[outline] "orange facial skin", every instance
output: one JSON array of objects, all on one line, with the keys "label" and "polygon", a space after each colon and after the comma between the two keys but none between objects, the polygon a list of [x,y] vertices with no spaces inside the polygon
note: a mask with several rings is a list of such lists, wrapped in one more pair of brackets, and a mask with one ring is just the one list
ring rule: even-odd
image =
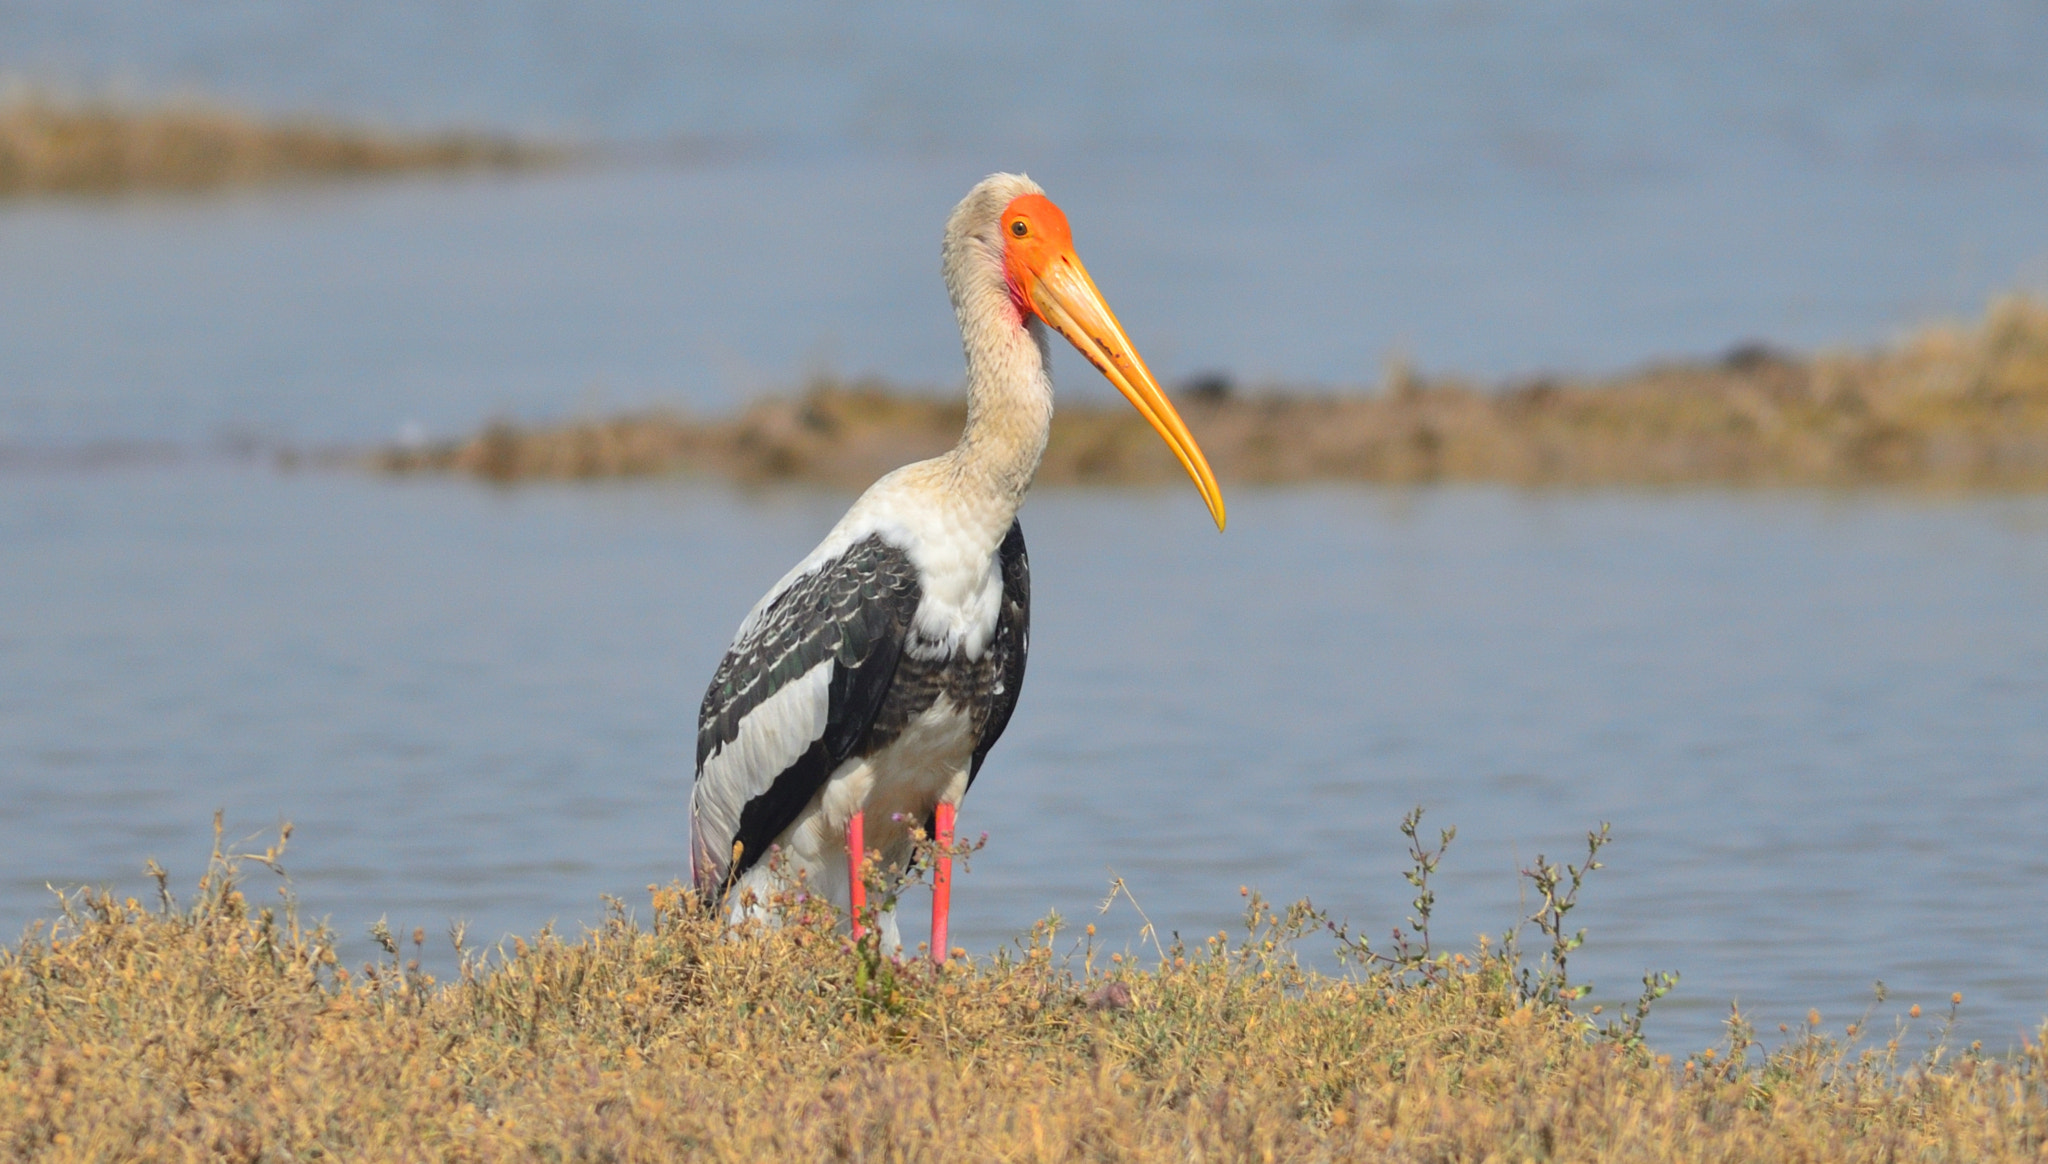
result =
[{"label": "orange facial skin", "polygon": [[1020,323],[1033,316],[1062,335],[1116,387],[1167,443],[1199,489],[1220,531],[1227,518],[1220,489],[1202,451],[1102,297],[1074,251],[1066,216],[1042,194],[1027,194],[1012,200],[999,220],[1004,240],[1004,275]]},{"label": "orange facial skin", "polygon": [[1005,271],[1012,301],[1019,311],[1020,319],[1038,314],[1028,291],[1038,276],[1062,253],[1071,254],[1073,249],[1071,232],[1065,214],[1043,194],[1027,194],[1014,199],[1005,209],[1000,219],[1005,245]]}]

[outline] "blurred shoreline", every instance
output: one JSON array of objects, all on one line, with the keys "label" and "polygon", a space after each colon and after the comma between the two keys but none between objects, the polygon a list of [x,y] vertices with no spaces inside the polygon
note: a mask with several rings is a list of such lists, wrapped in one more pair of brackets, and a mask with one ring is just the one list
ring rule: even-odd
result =
[{"label": "blurred shoreline", "polygon": [[[1951,488],[2048,489],[2048,302],[2014,295],[1997,301],[1978,322],[1927,327],[1900,344],[1873,351],[1800,356],[1757,345],[1737,347],[1718,361],[1656,364],[1611,379],[1548,377],[1493,387],[1394,367],[1378,389],[1330,393],[1268,388],[1242,393],[1221,376],[1191,382],[1177,394],[1179,405],[1221,480],[1258,483],[1479,481],[1576,485],[1714,483],[1843,485],[1914,484]],[[793,396],[767,398],[723,419],[656,410],[540,426],[498,421],[461,440],[387,446],[357,460],[387,473],[459,473],[496,481],[593,479],[690,473],[748,481],[795,480],[857,487],[908,461],[938,454],[953,445],[966,415],[959,393],[917,392],[878,381],[820,380]],[[1037,480],[1049,484],[1129,484],[1174,481],[1181,469],[1134,411],[1116,402],[1061,404]]]},{"label": "blurred shoreline", "polygon": [[203,101],[183,100],[144,105],[113,101],[68,101],[30,92],[0,98],[0,196],[99,194],[147,190],[198,190],[309,178],[337,178],[436,170],[541,168],[565,164],[581,152],[572,146],[480,131],[403,132],[350,125],[318,118],[264,119]]}]

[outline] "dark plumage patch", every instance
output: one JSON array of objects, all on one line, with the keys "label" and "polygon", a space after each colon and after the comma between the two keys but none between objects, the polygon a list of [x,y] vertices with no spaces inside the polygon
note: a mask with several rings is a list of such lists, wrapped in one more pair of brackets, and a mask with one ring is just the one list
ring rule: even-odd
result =
[{"label": "dark plumage patch", "polygon": [[[890,672],[921,598],[916,570],[905,553],[876,534],[850,547],[842,556],[796,581],[768,607],[745,640],[734,645],[720,663],[700,707],[697,761],[699,768],[716,749],[737,739],[741,719],[776,692],[831,656],[838,665],[833,678],[834,709],[839,708],[842,681],[849,684],[844,694],[854,705],[862,702],[858,673],[876,661],[886,661]],[[845,745],[848,725],[828,723],[827,732],[835,744]],[[874,676],[885,691],[889,674]],[[888,659],[875,659],[878,647]]]},{"label": "dark plumage patch", "polygon": [[981,729],[970,772],[969,787],[979,772],[986,757],[1006,729],[1022,689],[1029,646],[1030,597],[1029,563],[1020,523],[1014,521],[998,551],[1003,581],[1002,607],[989,655],[993,658],[998,685],[990,699],[986,723]]},{"label": "dark plumage patch", "polygon": [[[743,806],[737,835],[707,849],[716,867],[698,870],[699,889],[713,896],[763,857],[770,843],[787,828],[839,764],[856,753],[892,684],[908,629],[921,597],[915,569],[903,551],[872,534],[817,571],[797,580],[765,610],[749,635],[730,650],[715,673],[700,710],[697,771],[715,751],[737,739],[742,719],[782,688],[830,658],[829,704],[824,733],[762,793]],[[740,845],[739,862],[732,863],[733,843]]]}]

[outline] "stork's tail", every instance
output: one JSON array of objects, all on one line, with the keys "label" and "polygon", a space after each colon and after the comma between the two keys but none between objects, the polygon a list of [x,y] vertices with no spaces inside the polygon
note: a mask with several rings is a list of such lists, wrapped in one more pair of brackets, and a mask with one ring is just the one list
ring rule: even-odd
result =
[{"label": "stork's tail", "polygon": [[723,862],[700,831],[694,810],[690,819],[690,837],[687,849],[690,865],[690,881],[695,889],[700,907],[708,913],[716,913],[741,868],[742,844],[734,840],[731,852]]}]

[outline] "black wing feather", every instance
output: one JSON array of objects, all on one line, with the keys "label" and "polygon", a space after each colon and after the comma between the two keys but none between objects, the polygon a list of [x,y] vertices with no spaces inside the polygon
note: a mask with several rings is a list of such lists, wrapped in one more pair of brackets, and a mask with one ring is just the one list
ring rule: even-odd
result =
[{"label": "black wing feather", "polygon": [[[902,550],[873,534],[818,570],[797,580],[767,608],[746,637],[732,646],[716,672],[701,707],[697,754],[699,778],[706,759],[738,737],[742,719],[781,689],[830,658],[829,705],[824,732],[762,792],[745,802],[734,837],[700,839],[697,887],[712,898],[758,861],[841,763],[856,752],[892,683],[905,639],[921,597],[916,569]],[[737,863],[731,857],[735,842],[740,847]]]}]

